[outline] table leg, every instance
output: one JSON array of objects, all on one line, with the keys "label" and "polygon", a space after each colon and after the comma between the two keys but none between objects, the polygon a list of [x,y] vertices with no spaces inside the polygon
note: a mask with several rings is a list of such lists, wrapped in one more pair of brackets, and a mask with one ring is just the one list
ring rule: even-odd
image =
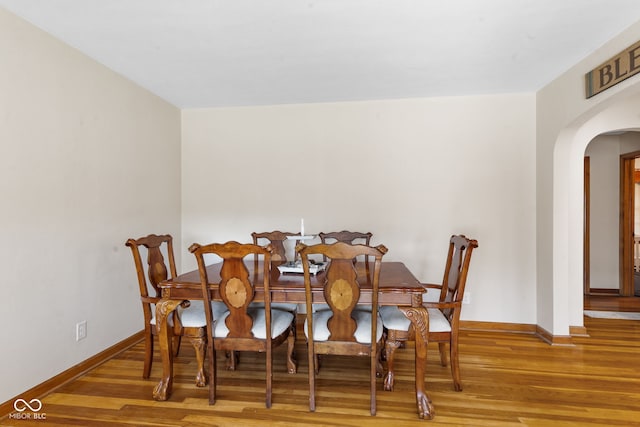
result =
[{"label": "table leg", "polygon": [[158,337],[163,373],[160,381],[153,391],[153,399],[161,401],[167,400],[171,393],[173,378],[173,360],[172,337],[172,329],[168,323],[168,319],[171,314],[183,301],[181,300],[168,300],[162,299],[156,306],[156,333]]},{"label": "table leg", "polygon": [[421,419],[432,420],[435,414],[432,402],[425,390],[424,381],[425,370],[427,355],[427,350],[429,321],[427,309],[423,307],[404,307],[400,306],[399,308],[412,323],[415,331],[415,385],[418,414]]}]

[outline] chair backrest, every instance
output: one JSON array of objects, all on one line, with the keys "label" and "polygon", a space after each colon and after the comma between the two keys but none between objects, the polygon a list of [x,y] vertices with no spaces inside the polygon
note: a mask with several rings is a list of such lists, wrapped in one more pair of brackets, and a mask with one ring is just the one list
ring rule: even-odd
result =
[{"label": "chair backrest", "polygon": [[193,244],[189,249],[196,257],[198,264],[209,336],[213,336],[213,328],[214,320],[211,307],[211,297],[209,286],[210,281],[208,276],[204,258],[205,254],[214,254],[222,258],[222,265],[220,273],[220,280],[218,285],[220,297],[229,310],[229,315],[225,318],[225,323],[229,331],[227,338],[253,338],[253,318],[247,313],[250,303],[255,299],[256,289],[253,279],[258,275],[251,275],[245,263],[244,258],[250,255],[257,255],[263,257],[264,264],[263,280],[266,326],[266,338],[268,342],[271,338],[271,319],[269,283],[270,285],[271,246],[264,247],[252,244],[244,244],[233,241],[223,243],[215,243],[204,246]]},{"label": "chair backrest", "polygon": [[289,236],[293,236],[300,235],[300,232],[296,233],[277,231],[269,232],[253,232],[252,235],[254,245],[259,245],[261,239],[266,239],[270,243],[272,248],[271,259],[273,262],[286,261],[286,250],[284,243]]},{"label": "chair backrest", "polygon": [[[471,258],[474,249],[478,247],[478,242],[463,235],[453,235],[450,239],[446,266],[443,279],[440,297],[440,303],[451,303],[453,302],[461,304],[464,296],[465,285]],[[451,320],[452,313],[454,312],[453,308],[444,308],[442,310],[446,317]]]},{"label": "chair backrest", "polygon": [[353,244],[357,240],[362,240],[362,242],[357,242],[368,246],[372,237],[372,233],[355,232],[343,230],[338,232],[320,232],[318,235],[322,243],[343,242]]},{"label": "chair backrest", "polygon": [[[346,243],[353,244],[357,243],[362,244],[369,246],[372,237],[372,233],[368,232],[355,232],[345,230],[337,232],[320,232],[318,236],[323,244],[327,244],[337,242],[342,242]],[[326,262],[327,258],[328,257],[324,256],[323,258]],[[365,257],[365,260],[368,260],[368,257]]]},{"label": "chair backrest", "polygon": [[[160,298],[160,290],[158,286],[162,281],[177,276],[171,235],[160,235],[150,234],[150,235],[136,239],[129,238],[126,242],[126,246],[130,247],[133,255],[138,279],[140,294],[146,322],[150,321],[152,316],[150,304],[158,302]],[[142,260],[141,247],[145,248],[146,252],[146,267]],[[168,260],[168,265],[163,253],[164,251]],[[149,295],[150,290],[153,290],[153,295]]]},{"label": "chair backrest", "polygon": [[[296,249],[301,255],[304,272],[307,313],[313,313],[311,284],[309,266],[309,256],[319,254],[329,258],[330,262],[324,275],[323,291],[326,301],[333,313],[333,317],[329,320],[328,325],[330,333],[329,341],[355,341],[356,322],[351,315],[360,298],[361,286],[366,285],[372,287],[372,313],[377,313],[379,280],[382,258],[387,251],[386,247],[382,245],[375,247],[364,245],[353,245],[342,242],[338,242],[331,244],[320,244],[309,246],[300,243]],[[359,276],[353,261],[355,258],[361,255],[375,259],[372,275],[367,271]],[[376,322],[372,322],[371,341],[375,346],[377,332],[376,327]]]}]

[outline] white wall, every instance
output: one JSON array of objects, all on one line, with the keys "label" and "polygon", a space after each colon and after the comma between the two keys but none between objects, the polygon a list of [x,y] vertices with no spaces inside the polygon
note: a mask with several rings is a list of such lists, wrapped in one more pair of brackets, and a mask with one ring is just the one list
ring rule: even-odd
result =
[{"label": "white wall", "polygon": [[216,109],[183,110],[183,192],[183,269],[195,268],[195,262],[185,249],[193,242],[206,243],[231,239],[249,242],[251,231],[285,230],[298,231],[301,216],[309,233],[347,229],[373,232],[373,243],[384,243],[389,249],[386,259],[404,261],[421,281],[441,282],[449,235],[460,232],[479,240],[479,248],[474,252],[467,290],[472,293],[472,302],[461,312],[464,319],[535,324],[535,107],[533,94],[505,95]]},{"label": "white wall", "polygon": [[[1,284],[7,302],[0,314],[3,327],[0,337],[6,350],[0,357],[0,403],[45,380],[138,331],[142,327],[132,262],[123,244],[126,238],[156,231],[182,235],[183,269],[196,267],[186,248],[191,242],[235,239],[248,241],[251,230],[298,229],[301,216],[311,232],[348,228],[370,231],[391,249],[387,258],[404,261],[422,281],[440,281],[448,235],[460,232],[479,239],[468,282],[473,301],[462,310],[464,319],[537,324],[557,335],[568,334],[569,325],[582,325],[581,267],[582,159],[586,145],[603,131],[640,128],[640,76],[636,76],[588,100],[584,99],[584,73],[640,39],[639,22],[534,95],[527,94],[183,111],[182,136],[178,110],[0,9],[0,194],[2,198],[0,255],[4,274]],[[88,319],[89,338],[76,344],[74,337],[75,322]]]},{"label": "white wall", "polygon": [[[141,330],[143,326],[138,292],[131,253],[124,245],[126,238],[154,232],[180,233],[180,115],[178,110],[0,8],[0,191],[0,236],[1,289],[4,303],[0,315],[2,352],[0,356],[0,402],[4,402]],[[75,324],[82,320],[88,321],[88,338],[75,342]]]},{"label": "white wall", "polygon": [[[640,236],[640,182],[636,182],[634,186],[634,198],[635,203],[634,210],[634,236]],[[634,163],[635,167],[635,170],[640,170],[640,158],[636,158]],[[635,255],[635,249],[634,252]]]},{"label": "white wall", "polygon": [[605,132],[639,128],[640,124],[636,112],[640,106],[640,77],[636,75],[589,99],[585,99],[584,88],[584,76],[587,72],[634,43],[640,38],[640,23],[636,23],[579,63],[537,93],[536,154],[537,158],[536,173],[537,196],[536,201],[537,227],[537,319],[540,326],[555,335],[569,335],[569,326],[583,326],[582,270],[583,220],[583,158],[586,146],[595,137]]},{"label": "white wall", "polygon": [[590,142],[585,151],[585,155],[590,157],[590,204],[591,208],[590,217],[590,288],[595,289],[620,289],[620,155],[640,150],[639,134],[635,132],[630,132],[624,135],[600,135]]},{"label": "white wall", "polygon": [[586,150],[585,155],[590,157],[590,287],[598,289],[619,289],[619,217],[620,213],[619,196],[619,187],[620,140],[619,136],[599,136],[590,143]]},{"label": "white wall", "polygon": [[590,156],[590,287],[597,289],[620,289],[619,245],[620,235],[620,155],[640,150],[639,134],[635,132],[630,132],[624,135],[600,135],[590,142],[586,149],[585,155]]}]

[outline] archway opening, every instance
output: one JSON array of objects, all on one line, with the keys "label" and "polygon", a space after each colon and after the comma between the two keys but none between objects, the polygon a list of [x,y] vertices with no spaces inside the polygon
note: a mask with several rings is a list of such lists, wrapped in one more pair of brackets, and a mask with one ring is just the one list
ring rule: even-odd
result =
[{"label": "archway opening", "polygon": [[569,335],[570,326],[583,326],[584,257],[584,156],[588,144],[600,135],[615,132],[638,131],[640,127],[640,94],[634,92],[630,95],[622,93],[613,96],[582,115],[560,133],[554,148],[553,213],[553,321],[552,334],[557,335]]}]

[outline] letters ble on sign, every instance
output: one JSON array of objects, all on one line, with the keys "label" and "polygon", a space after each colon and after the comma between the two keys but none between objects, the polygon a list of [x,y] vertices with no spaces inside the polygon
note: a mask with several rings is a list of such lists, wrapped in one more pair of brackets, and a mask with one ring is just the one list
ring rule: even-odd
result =
[{"label": "letters ble on sign", "polygon": [[586,98],[589,98],[640,72],[640,42],[631,46],[609,60],[589,72],[585,75],[586,91]]}]

